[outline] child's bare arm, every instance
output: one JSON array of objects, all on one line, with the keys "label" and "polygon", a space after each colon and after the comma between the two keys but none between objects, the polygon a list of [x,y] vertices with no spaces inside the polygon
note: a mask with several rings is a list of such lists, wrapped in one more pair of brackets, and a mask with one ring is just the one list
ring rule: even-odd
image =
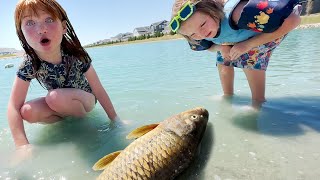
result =
[{"label": "child's bare arm", "polygon": [[114,108],[112,103],[106,91],[102,85],[97,74],[96,73],[92,65],[91,65],[85,75],[93,91],[93,92],[97,99],[104,109],[108,116],[111,120],[115,120],[117,116],[117,115]]},{"label": "child's bare arm", "polygon": [[213,52],[220,51],[221,49],[221,45],[214,44],[208,49],[206,50]]},{"label": "child's bare arm", "polygon": [[230,56],[232,60],[236,59],[242,55],[243,54],[247,52],[251,49],[260,45],[273,41],[273,40],[281,37],[288,33],[299,25],[301,21],[301,19],[299,15],[293,12],[290,15],[277,30],[271,33],[262,33],[247,40],[242,42],[240,42],[233,46],[233,47],[230,51]]},{"label": "child's bare arm", "polygon": [[26,136],[22,118],[20,112],[20,108],[23,106],[26,96],[30,82],[27,82],[22,80],[17,77],[16,78],[13,85],[11,94],[8,105],[8,110],[7,112],[9,124],[16,148],[24,145],[29,144],[28,140]]},{"label": "child's bare arm", "polygon": [[230,56],[229,56],[231,48],[233,47],[229,45],[213,45],[207,50],[212,52],[219,51],[220,51],[223,58],[223,59],[227,60],[231,60]]}]

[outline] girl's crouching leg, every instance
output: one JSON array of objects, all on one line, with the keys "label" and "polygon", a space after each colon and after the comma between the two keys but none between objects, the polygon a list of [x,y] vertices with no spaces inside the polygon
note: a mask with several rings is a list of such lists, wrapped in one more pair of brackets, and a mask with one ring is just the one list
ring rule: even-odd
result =
[{"label": "girl's crouching leg", "polygon": [[[81,90],[77,89],[67,88],[63,88],[65,89],[57,89],[49,91],[49,92],[45,98],[45,100],[48,106],[54,111],[60,114],[62,114],[66,116],[85,117],[89,111],[86,110],[85,106],[87,99],[86,97],[88,93],[89,94],[93,97],[91,101],[94,101],[94,96],[91,94]],[[90,110],[93,108],[91,106]],[[91,103],[94,104],[94,102]]]},{"label": "girl's crouching leg", "polygon": [[38,121],[36,116],[37,116],[34,112],[33,114],[33,110],[32,108],[29,104],[25,104],[21,107],[20,112],[20,113],[23,119],[28,122],[31,123],[37,123]]},{"label": "girl's crouching leg", "polygon": [[20,110],[20,114],[24,120],[30,123],[54,123],[61,120],[62,117],[61,117],[55,112],[49,108],[45,101],[43,97],[28,102],[23,105]]}]

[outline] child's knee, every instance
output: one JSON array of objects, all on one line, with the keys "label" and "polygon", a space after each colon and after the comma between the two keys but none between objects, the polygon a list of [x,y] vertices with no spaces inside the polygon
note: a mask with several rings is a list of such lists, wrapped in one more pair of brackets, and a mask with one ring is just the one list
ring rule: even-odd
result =
[{"label": "child's knee", "polygon": [[20,110],[20,114],[24,120],[30,123],[35,123],[37,122],[33,120],[35,119],[32,107],[28,104],[26,104],[22,106]]},{"label": "child's knee", "polygon": [[47,104],[51,109],[56,110],[56,108],[59,108],[59,102],[61,98],[60,95],[59,90],[51,90],[51,92],[50,90],[45,98],[45,100]]}]

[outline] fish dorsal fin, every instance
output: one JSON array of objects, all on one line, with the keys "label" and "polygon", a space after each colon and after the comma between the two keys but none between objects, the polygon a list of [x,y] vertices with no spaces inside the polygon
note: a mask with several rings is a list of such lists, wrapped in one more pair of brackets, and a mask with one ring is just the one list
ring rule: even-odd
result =
[{"label": "fish dorsal fin", "polygon": [[96,171],[99,170],[104,170],[118,155],[123,151],[117,151],[112,153],[111,153],[105,156],[96,162],[92,168],[92,169]]},{"label": "fish dorsal fin", "polygon": [[156,124],[152,124],[143,126],[136,129],[129,133],[126,138],[129,139],[135,139],[140,137],[147,133],[155,128],[160,124],[158,123]]}]

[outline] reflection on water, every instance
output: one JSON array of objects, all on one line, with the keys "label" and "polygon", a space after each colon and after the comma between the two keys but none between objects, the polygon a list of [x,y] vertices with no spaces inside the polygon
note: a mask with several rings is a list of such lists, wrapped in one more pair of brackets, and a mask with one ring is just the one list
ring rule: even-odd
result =
[{"label": "reflection on water", "polygon": [[[124,137],[132,130],[143,125],[159,122],[172,115],[197,106],[204,106],[210,113],[208,126],[198,155],[193,163],[178,179],[317,179],[320,175],[319,168],[320,152],[320,85],[320,41],[313,41],[320,38],[320,29],[308,29],[293,31],[273,54],[267,73],[267,81],[266,96],[268,101],[258,110],[251,109],[250,90],[242,70],[236,70],[235,85],[236,95],[232,98],[227,99],[219,97],[222,93],[215,62],[215,55],[208,52],[194,52],[189,50],[185,41],[181,40],[121,46],[87,49],[93,60],[93,64],[102,82],[109,94],[121,119],[126,120],[130,124],[111,123],[107,117],[102,107],[98,104],[93,111],[85,118],[68,118],[64,121],[51,125],[35,125],[25,124],[27,134],[31,143],[36,147],[32,158],[16,167],[9,167],[8,160],[14,148],[6,117],[6,107],[15,72],[21,60],[10,60],[0,61],[0,68],[7,63],[15,63],[15,68],[4,69],[0,71],[0,136],[0,179],[94,179],[101,172],[94,172],[91,168],[96,161],[107,154],[124,148],[131,142]],[[30,87],[27,99],[31,99],[47,93],[34,81]]]}]

